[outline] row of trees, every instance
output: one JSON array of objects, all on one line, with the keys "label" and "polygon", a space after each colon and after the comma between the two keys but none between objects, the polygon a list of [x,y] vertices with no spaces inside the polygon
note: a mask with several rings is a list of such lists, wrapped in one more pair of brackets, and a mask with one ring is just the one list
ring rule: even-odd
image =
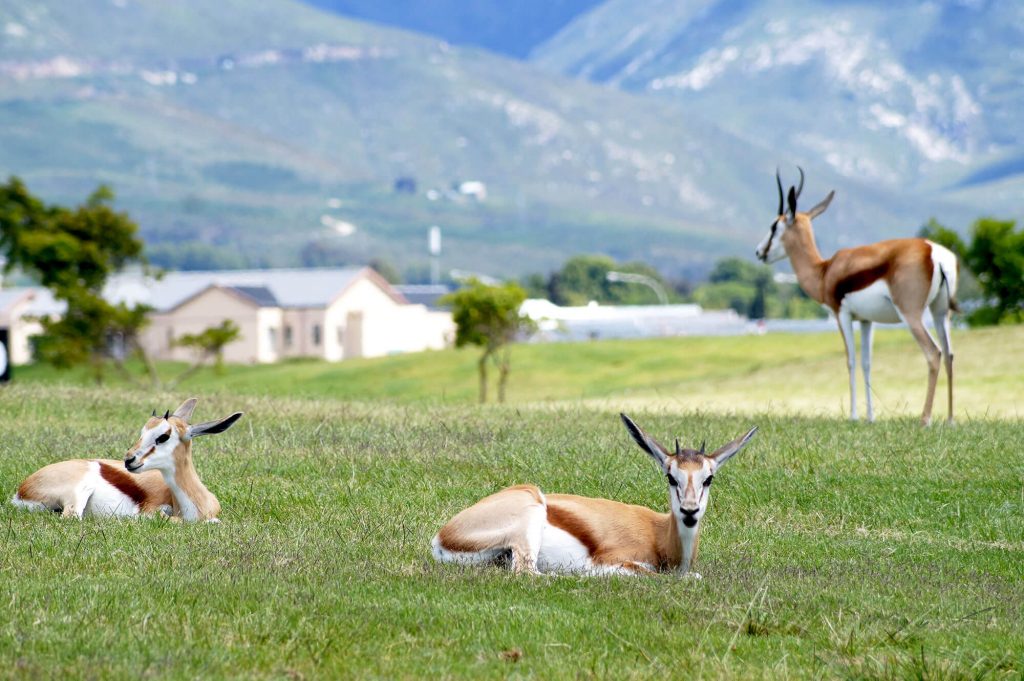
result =
[{"label": "row of trees", "polygon": [[[605,255],[582,255],[571,258],[558,270],[547,276],[536,274],[527,277],[521,282],[530,297],[546,298],[559,305],[584,305],[592,301],[613,305],[655,304],[659,302],[658,288],[664,292],[668,301],[677,303],[694,302],[708,309],[734,309],[740,314],[756,319],[766,317],[811,318],[824,316],[825,312],[802,292],[796,284],[780,284],[776,282],[772,268],[740,258],[732,257],[722,259],[717,262],[705,283],[695,286],[684,280],[669,281],[650,265],[637,262],[619,263]],[[647,283],[624,281],[613,273],[640,275]]]}]

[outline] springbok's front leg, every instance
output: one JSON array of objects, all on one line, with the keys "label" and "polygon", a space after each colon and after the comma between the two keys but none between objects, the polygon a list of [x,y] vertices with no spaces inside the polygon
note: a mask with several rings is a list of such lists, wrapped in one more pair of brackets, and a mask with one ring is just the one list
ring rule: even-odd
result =
[{"label": "springbok's front leg", "polygon": [[873,325],[871,321],[866,320],[862,320],[860,324],[861,328],[861,349],[862,369],[864,377],[866,399],[867,419],[869,423],[874,421],[872,388],[871,383],[871,366],[873,335]]},{"label": "springbok's front leg", "polygon": [[840,310],[837,319],[842,337],[846,348],[849,377],[851,420],[858,421],[858,414],[856,394],[856,351],[852,316],[848,311]]}]

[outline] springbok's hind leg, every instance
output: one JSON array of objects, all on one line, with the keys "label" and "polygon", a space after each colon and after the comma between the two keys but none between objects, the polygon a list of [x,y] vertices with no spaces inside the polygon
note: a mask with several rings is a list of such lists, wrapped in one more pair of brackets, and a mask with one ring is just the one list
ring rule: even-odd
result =
[{"label": "springbok's hind leg", "polygon": [[940,296],[931,306],[931,311],[936,332],[941,349],[946,371],[947,379],[948,404],[947,421],[951,424],[954,420],[953,389],[953,353],[951,343],[951,322],[948,302]]},{"label": "springbok's hind leg", "polygon": [[511,555],[511,567],[514,572],[537,572],[537,559],[546,516],[546,506],[542,495],[537,487],[525,485],[506,489],[483,499],[459,513],[441,529],[432,541],[432,553],[436,560],[467,565],[479,565],[496,563],[505,556]]},{"label": "springbok's hind leg", "polygon": [[941,360],[941,351],[923,324],[922,314],[914,317],[906,317],[906,321],[912,334],[924,353],[929,369],[928,385],[925,403],[921,419],[921,425],[926,426],[930,425],[935,391]]}]

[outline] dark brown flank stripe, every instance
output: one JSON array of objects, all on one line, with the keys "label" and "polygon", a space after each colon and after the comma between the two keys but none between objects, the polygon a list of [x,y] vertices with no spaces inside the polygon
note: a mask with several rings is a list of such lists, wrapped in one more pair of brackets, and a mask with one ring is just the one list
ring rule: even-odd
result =
[{"label": "dark brown flank stripe", "polygon": [[866,288],[878,280],[883,278],[889,271],[889,263],[883,262],[876,266],[868,269],[852,273],[848,276],[836,282],[834,295],[836,304],[841,304],[846,295]]},{"label": "dark brown flank stripe", "polygon": [[549,501],[547,508],[547,519],[550,524],[570,534],[586,547],[591,557],[595,556],[598,547],[598,543],[591,533],[588,526],[575,515],[569,511],[556,505],[551,505]]},{"label": "dark brown flank stripe", "polygon": [[132,478],[130,474],[107,464],[100,463],[100,471],[102,478],[112,485],[139,505],[146,499],[146,493]]}]

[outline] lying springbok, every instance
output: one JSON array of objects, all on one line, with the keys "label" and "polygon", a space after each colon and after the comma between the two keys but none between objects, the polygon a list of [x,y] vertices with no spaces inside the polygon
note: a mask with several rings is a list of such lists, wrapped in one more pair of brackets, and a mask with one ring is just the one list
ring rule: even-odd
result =
[{"label": "lying springbok", "polygon": [[561,494],[544,494],[534,484],[510,487],[485,498],[455,515],[432,540],[432,553],[437,561],[476,565],[510,561],[514,572],[547,573],[636,574],[670,570],[700,578],[699,574],[690,572],[697,555],[701,519],[706,511],[712,477],[725,462],[741,450],[754,435],[757,427],[707,456],[702,449],[680,449],[678,439],[674,455],[641,430],[627,415],[620,415],[634,441],[656,461],[667,478],[671,512],[662,514],[647,508],[604,499]]},{"label": "lying springbok", "polygon": [[144,426],[139,439],[121,461],[101,459],[78,459],[59,462],[41,468],[23,481],[12,500],[12,504],[34,510],[49,510],[80,518],[86,515],[107,516],[138,516],[162,512],[180,520],[216,522],[221,509],[218,500],[201,482],[192,461],[192,440],[196,437],[224,432],[243,415],[240,411],[219,420],[193,425],[188,424],[198,400],[191,398],[179,406],[173,414],[166,412],[161,418],[154,414]]},{"label": "lying springbok", "polygon": [[[799,283],[805,293],[834,312],[847,352],[850,392],[851,420],[858,420],[856,393],[856,353],[853,322],[860,321],[862,367],[864,375],[868,421],[874,421],[870,375],[872,342],[872,323],[905,323],[924,353],[929,369],[927,395],[921,419],[923,425],[930,425],[934,395],[940,367],[940,360],[944,359],[948,386],[948,421],[953,422],[953,357],[950,335],[951,311],[958,310],[955,298],[959,268],[957,257],[943,246],[922,238],[895,239],[837,251],[829,260],[823,259],[817,248],[811,222],[827,209],[836,192],[831,192],[818,204],[805,213],[797,212],[797,205],[804,183],[804,172],[800,169],[800,185],[788,191],[788,211],[784,212],[782,183],[778,171],[776,175],[779,198],[778,215],[754,253],[762,262],[771,263],[788,256]],[[924,314],[926,309],[931,312],[941,351],[925,327]]]}]

